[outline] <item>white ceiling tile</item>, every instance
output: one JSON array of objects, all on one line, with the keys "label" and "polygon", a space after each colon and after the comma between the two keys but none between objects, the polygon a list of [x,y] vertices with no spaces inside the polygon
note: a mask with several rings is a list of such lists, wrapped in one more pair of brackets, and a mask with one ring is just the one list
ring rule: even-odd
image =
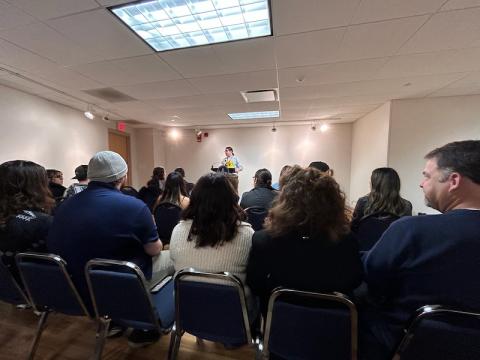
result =
[{"label": "white ceiling tile", "polygon": [[18,27],[32,23],[36,21],[36,19],[24,12],[13,6],[8,4],[3,1],[0,1],[0,30],[3,30],[11,28]]},{"label": "white ceiling tile", "polygon": [[463,9],[471,7],[475,7],[480,6],[480,0],[449,0],[442,6],[441,11],[445,11],[459,9]]},{"label": "white ceiling tile", "polygon": [[276,68],[275,62],[274,37],[265,37],[267,38],[250,39],[241,41],[219,44],[212,46],[213,51],[215,52],[226,74],[231,73],[254,71]]},{"label": "white ceiling tile", "polygon": [[441,96],[450,96],[463,95],[480,94],[480,72],[471,72],[464,77],[434,92],[429,95],[430,97]]},{"label": "white ceiling tile", "polygon": [[377,58],[375,59],[360,60],[347,62],[341,62],[303,67],[287,68],[279,70],[280,87],[305,86],[320,84],[346,82],[351,82],[371,79],[389,58]]},{"label": "white ceiling tile", "polygon": [[273,2],[272,10],[274,25],[274,35],[283,35],[343,26],[348,25],[351,18],[360,0],[303,0],[292,4],[292,0],[278,0]]},{"label": "white ceiling tile", "polygon": [[392,55],[423,25],[428,18],[426,15],[401,19],[349,26],[338,52],[338,60],[352,60],[356,59],[380,57]]},{"label": "white ceiling tile", "polygon": [[220,74],[224,73],[223,65],[217,55],[212,49],[212,46],[203,46],[201,47],[182,49],[159,53],[158,56],[164,60],[186,78],[194,77]]},{"label": "white ceiling tile", "polygon": [[159,99],[163,98],[185,96],[199,94],[199,91],[192,86],[187,80],[175,80],[171,81],[154,82],[128,86],[117,86],[116,89],[139,100]]},{"label": "white ceiling tile", "polygon": [[274,70],[266,70],[264,71],[242,73],[227,75],[213,76],[189,79],[189,81],[203,93],[218,93],[227,92],[259,90],[277,88],[276,71]]},{"label": "white ceiling tile", "polygon": [[147,55],[143,56],[116,60],[112,60],[72,66],[71,69],[76,71],[86,76],[99,81],[110,86],[131,85],[150,82],[180,79],[182,77],[162,60],[155,55]]},{"label": "white ceiling tile", "polygon": [[279,68],[293,67],[318,64],[331,62],[337,59],[339,45],[347,28],[341,28],[339,29],[332,29],[285,36],[281,36],[275,39],[275,44],[278,64]]},{"label": "white ceiling tile", "polygon": [[0,31],[0,38],[7,40],[19,46],[51,60],[59,64],[68,65],[91,61],[93,58],[91,54],[57,32],[45,24],[37,22],[18,28],[8,30]]},{"label": "white ceiling tile", "polygon": [[468,47],[475,41],[480,39],[480,8],[473,8],[471,9],[443,12],[435,14],[400,50],[398,54],[403,54],[460,48]]},{"label": "white ceiling tile", "polygon": [[469,48],[457,50],[447,50],[427,53],[393,56],[378,73],[375,78],[401,77],[406,76],[412,76],[449,73],[458,72],[465,72],[480,69],[480,48]]},{"label": "white ceiling tile", "polygon": [[362,0],[352,20],[352,24],[364,23],[397,18],[433,13],[437,11],[440,6],[446,1],[444,0],[375,0]]},{"label": "white ceiling tile", "polygon": [[47,71],[53,68],[57,65],[51,61],[29,51],[23,49],[17,46],[6,41],[0,39],[0,63],[12,66],[18,69],[23,70],[34,72],[41,71]]},{"label": "white ceiling tile", "polygon": [[144,55],[153,53],[155,52],[116,18],[105,9],[101,9],[64,17],[53,20],[49,20],[48,24],[69,39],[96,54],[97,58],[91,62],[95,61]]},{"label": "white ceiling tile", "polygon": [[150,100],[143,101],[165,110],[169,110],[191,108],[206,107],[208,108],[216,106],[220,104],[224,105],[239,104],[244,103],[244,99],[239,92],[233,92],[229,93],[211,94],[207,94],[160,99]]},{"label": "white ceiling tile", "polygon": [[100,7],[94,0],[39,0],[9,0],[12,4],[39,19],[43,20],[63,16],[88,10]]}]

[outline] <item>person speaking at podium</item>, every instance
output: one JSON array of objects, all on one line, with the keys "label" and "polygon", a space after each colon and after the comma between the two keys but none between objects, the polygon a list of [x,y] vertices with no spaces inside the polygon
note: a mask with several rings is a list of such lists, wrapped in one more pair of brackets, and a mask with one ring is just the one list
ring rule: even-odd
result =
[{"label": "person speaking at podium", "polygon": [[227,168],[229,173],[237,173],[243,170],[243,166],[240,163],[237,157],[234,155],[233,148],[229,146],[228,145],[225,149],[225,153],[226,157],[222,160],[222,165],[226,167]]}]

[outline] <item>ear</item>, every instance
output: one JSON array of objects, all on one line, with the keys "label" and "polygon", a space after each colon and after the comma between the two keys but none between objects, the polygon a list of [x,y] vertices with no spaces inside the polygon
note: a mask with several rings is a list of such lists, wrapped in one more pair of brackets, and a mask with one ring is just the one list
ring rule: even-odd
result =
[{"label": "ear", "polygon": [[448,181],[450,186],[449,187],[449,191],[457,190],[459,187],[463,179],[462,175],[456,172],[454,172],[450,174]]}]

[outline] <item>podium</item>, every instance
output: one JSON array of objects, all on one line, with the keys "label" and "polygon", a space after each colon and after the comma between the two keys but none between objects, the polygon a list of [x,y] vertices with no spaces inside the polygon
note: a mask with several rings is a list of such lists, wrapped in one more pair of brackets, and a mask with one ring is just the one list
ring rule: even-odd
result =
[{"label": "podium", "polygon": [[218,172],[223,173],[232,186],[236,194],[237,193],[238,195],[238,188],[239,182],[237,173],[235,173],[235,168],[228,168],[224,166],[215,167],[212,165],[210,170],[213,172]]}]

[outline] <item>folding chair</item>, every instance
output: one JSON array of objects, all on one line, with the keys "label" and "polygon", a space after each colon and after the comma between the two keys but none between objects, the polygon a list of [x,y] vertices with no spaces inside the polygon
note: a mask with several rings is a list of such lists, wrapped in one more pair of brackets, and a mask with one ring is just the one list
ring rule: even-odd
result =
[{"label": "folding chair", "polygon": [[48,316],[51,312],[58,312],[64,314],[75,316],[90,316],[71,279],[66,269],[66,262],[59,256],[51,254],[29,253],[18,253],[16,257],[17,266],[30,301],[35,310],[41,313],[36,334],[30,350],[29,359],[33,359],[35,353],[39,343],[40,338],[45,327]]},{"label": "folding chair", "polygon": [[172,332],[168,358],[171,360],[176,359],[180,345],[181,338],[185,332],[193,335],[197,338],[235,346],[252,343],[250,327],[244,289],[242,283],[234,276],[228,273],[216,274],[196,271],[192,269],[185,269],[178,272],[175,276],[175,324]]},{"label": "folding chair", "polygon": [[344,295],[339,293],[331,294],[325,294],[287,289],[276,289],[270,296],[263,340],[263,357],[267,359],[272,355],[286,359],[305,360],[340,360],[344,359],[353,360],[357,359],[358,316],[355,305]]},{"label": "folding chair", "polygon": [[181,207],[171,203],[166,202],[160,204],[155,208],[154,213],[154,217],[157,227],[159,237],[164,245],[169,244],[172,232],[174,228],[178,223],[180,219]]},{"label": "folding chair", "polygon": [[428,305],[419,309],[408,327],[404,336],[393,358],[395,360],[433,359],[438,360],[465,360],[480,359],[480,313],[469,312],[450,309],[437,305]]},{"label": "folding chair", "polygon": [[0,300],[14,305],[30,304],[28,299],[22,288],[12,274],[3,261],[0,256]]},{"label": "folding chair", "polygon": [[369,251],[378,241],[382,235],[387,229],[391,223],[399,219],[400,217],[396,215],[388,213],[378,213],[376,214],[372,214],[365,217],[360,220],[355,228],[352,228],[353,233],[354,232],[359,244],[360,251]]},{"label": "folding chair", "polygon": [[96,358],[100,359],[105,343],[109,325],[111,321],[123,326],[146,330],[155,330],[162,334],[170,331],[174,321],[174,311],[173,282],[171,277],[167,277],[157,286],[151,292],[143,274],[139,267],[132,262],[101,259],[93,259],[86,264],[85,272],[98,326],[97,331]]}]

